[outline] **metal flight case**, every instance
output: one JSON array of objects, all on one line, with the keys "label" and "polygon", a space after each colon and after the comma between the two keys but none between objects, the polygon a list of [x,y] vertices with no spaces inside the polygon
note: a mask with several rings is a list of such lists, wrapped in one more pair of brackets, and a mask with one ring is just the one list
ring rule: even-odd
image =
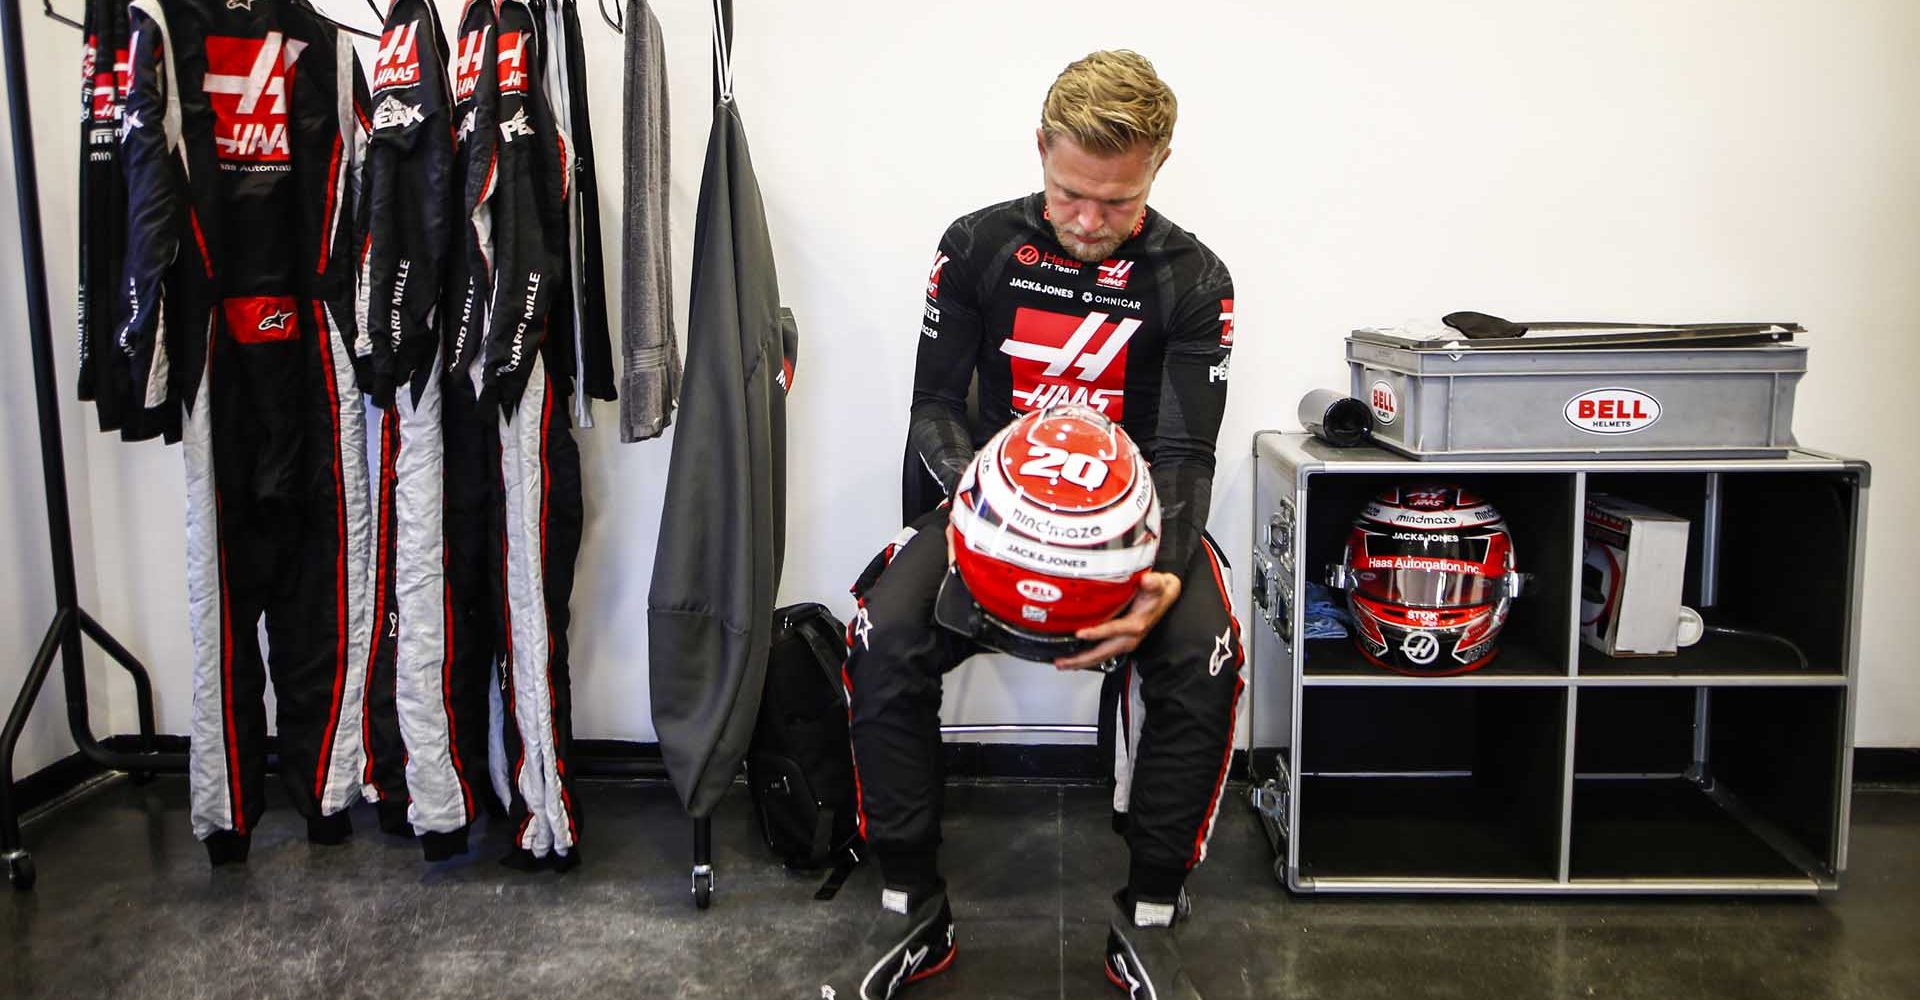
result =
[{"label": "metal flight case", "polygon": [[[1252,569],[1257,619],[1250,623],[1252,801],[1276,853],[1275,876],[1293,892],[1423,893],[1813,893],[1836,889],[1846,868],[1852,736],[1869,468],[1861,462],[1797,448],[1779,458],[1482,460],[1414,460],[1376,448],[1336,449],[1304,434],[1257,433]],[[1452,677],[1407,677],[1370,664],[1347,638],[1304,639],[1307,584],[1323,581],[1360,506],[1385,487],[1423,481],[1458,483],[1503,511],[1529,588],[1514,603],[1497,658],[1477,671]],[[1585,497],[1592,492],[1638,500],[1692,521],[1682,602],[1701,611],[1709,630],[1699,643],[1668,657],[1612,658],[1582,644],[1578,635]]]}]

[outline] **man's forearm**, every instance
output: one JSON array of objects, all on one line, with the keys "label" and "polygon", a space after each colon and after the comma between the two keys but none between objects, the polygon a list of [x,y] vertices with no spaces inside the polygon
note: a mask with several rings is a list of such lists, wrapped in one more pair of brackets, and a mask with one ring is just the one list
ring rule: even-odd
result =
[{"label": "man's forearm", "polygon": [[1210,509],[1211,479],[1204,471],[1176,465],[1153,470],[1156,491],[1161,508],[1161,538],[1154,569],[1184,577],[1190,559],[1200,543]]},{"label": "man's forearm", "polygon": [[927,401],[914,406],[910,414],[909,441],[927,470],[940,484],[943,490],[950,495],[954,492],[964,471],[974,454],[971,438],[963,421],[945,404],[935,401]]}]

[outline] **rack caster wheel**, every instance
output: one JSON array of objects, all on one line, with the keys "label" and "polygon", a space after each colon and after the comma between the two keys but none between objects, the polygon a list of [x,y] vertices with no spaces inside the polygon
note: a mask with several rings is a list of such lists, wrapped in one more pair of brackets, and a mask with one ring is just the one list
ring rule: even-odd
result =
[{"label": "rack caster wheel", "polygon": [[710,907],[712,893],[714,885],[714,875],[710,865],[698,865],[693,869],[692,878],[692,890],[696,907],[701,910],[706,910]]},{"label": "rack caster wheel", "polygon": [[30,855],[24,851],[15,851],[7,854],[5,858],[9,882],[16,891],[24,892],[32,890],[38,877]]}]

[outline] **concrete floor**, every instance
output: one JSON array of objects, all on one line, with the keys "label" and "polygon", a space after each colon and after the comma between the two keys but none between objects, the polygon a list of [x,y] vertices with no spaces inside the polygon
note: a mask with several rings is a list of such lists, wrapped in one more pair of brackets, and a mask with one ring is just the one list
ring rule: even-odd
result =
[{"label": "concrete floor", "polygon": [[[412,843],[380,836],[366,807],[355,810],[356,838],[343,848],[309,847],[297,816],[277,807],[260,826],[248,866],[211,872],[187,828],[184,779],[166,777],[142,788],[117,780],[32,821],[25,832],[40,872],[39,889],[0,900],[0,995],[12,997],[351,998],[817,997],[817,974],[859,938],[878,895],[874,871],[863,868],[834,903],[811,900],[818,877],[790,876],[766,860],[749,830],[745,791],[736,789],[714,821],[719,888],[712,910],[695,911],[688,892],[690,826],[663,784],[586,783],[586,865],[570,875],[512,873],[495,863],[507,844],[495,830],[461,861],[425,867]],[[1840,894],[1818,899],[1451,899],[1289,897],[1271,878],[1267,845],[1241,794],[1224,807],[1210,862],[1191,881],[1196,913],[1184,934],[1192,976],[1210,999],[1588,998],[1909,1000],[1920,995],[1920,790],[1863,788],[1855,795],[1851,871]],[[1099,970],[1108,894],[1124,873],[1124,847],[1108,830],[1105,797],[1098,788],[975,783],[950,790],[947,860],[961,947],[954,970],[913,989],[910,998],[1101,998],[1115,996]]]}]

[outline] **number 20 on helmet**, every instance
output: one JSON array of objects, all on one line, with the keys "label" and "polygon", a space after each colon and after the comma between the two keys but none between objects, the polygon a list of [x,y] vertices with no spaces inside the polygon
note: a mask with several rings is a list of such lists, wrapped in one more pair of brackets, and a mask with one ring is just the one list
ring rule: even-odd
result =
[{"label": "number 20 on helmet", "polygon": [[[1023,414],[991,439],[964,473],[953,503],[954,568],[978,608],[995,625],[1019,637],[1042,640],[1068,638],[1077,630],[1112,619],[1127,606],[1156,557],[1160,534],[1160,511],[1147,464],[1123,429],[1100,413],[1084,407],[1057,407]],[[1007,652],[1039,658],[981,636],[975,637]]]}]

